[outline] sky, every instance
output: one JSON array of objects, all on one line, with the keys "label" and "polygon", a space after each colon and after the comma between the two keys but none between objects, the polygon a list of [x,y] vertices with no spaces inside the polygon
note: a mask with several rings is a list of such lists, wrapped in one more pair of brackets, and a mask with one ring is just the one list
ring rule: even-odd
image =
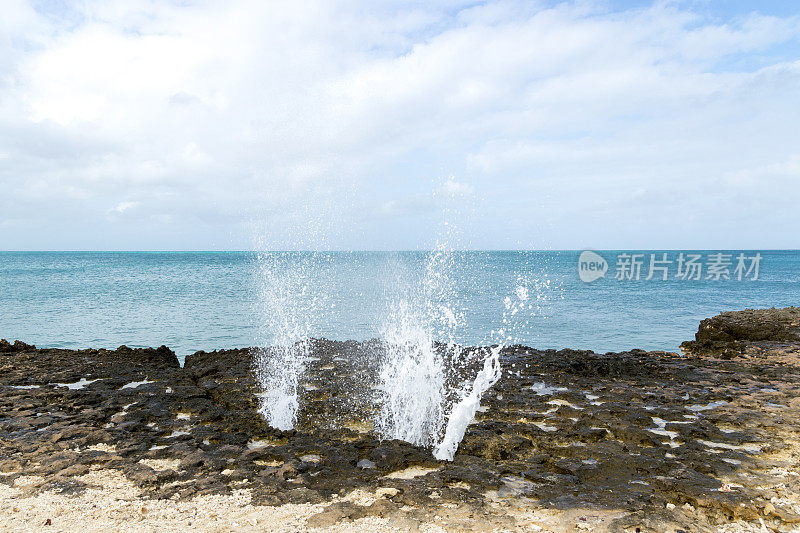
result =
[{"label": "sky", "polygon": [[449,239],[455,247],[482,249],[713,249],[800,248],[800,7],[797,2],[582,0],[570,1],[426,2],[290,1],[4,0],[0,28],[0,250],[89,250],[426,249]]}]

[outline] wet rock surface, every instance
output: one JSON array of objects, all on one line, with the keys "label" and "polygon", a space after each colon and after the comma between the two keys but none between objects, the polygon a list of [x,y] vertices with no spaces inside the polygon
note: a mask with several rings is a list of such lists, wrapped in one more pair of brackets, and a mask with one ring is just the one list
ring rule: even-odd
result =
[{"label": "wet rock surface", "polygon": [[[796,340],[798,309],[727,313],[702,322],[697,340],[686,348],[687,356],[672,353],[635,351],[603,354],[575,350],[540,351],[517,345],[503,350],[503,378],[486,394],[453,462],[436,461],[429,450],[398,441],[381,441],[372,430],[372,383],[375,343],[316,341],[302,388],[300,421],[294,431],[270,429],[258,412],[259,400],[249,349],[201,352],[188,356],[182,369],[170,349],[58,350],[0,341],[0,482],[34,493],[47,490],[78,495],[87,488],[86,473],[98,469],[117,469],[152,499],[182,499],[249,489],[257,504],[320,503],[326,507],[308,521],[307,527],[323,527],[368,516],[393,517],[404,530],[422,523],[437,523],[453,530],[489,527],[529,529],[533,527],[627,531],[714,531],[736,526],[791,531],[800,521],[800,340]],[[713,342],[736,343],[736,358],[727,351],[708,348]]]}]

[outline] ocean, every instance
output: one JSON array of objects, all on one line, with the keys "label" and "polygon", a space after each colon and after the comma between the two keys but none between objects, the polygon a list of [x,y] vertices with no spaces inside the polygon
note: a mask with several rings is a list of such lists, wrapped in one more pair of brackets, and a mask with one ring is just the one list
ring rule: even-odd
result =
[{"label": "ocean", "polygon": [[[577,267],[581,251],[483,251],[442,253],[433,257],[425,252],[93,252],[0,252],[0,337],[21,340],[41,347],[90,348],[138,347],[167,345],[182,357],[195,351],[268,344],[289,327],[304,335],[339,340],[376,338],[398,308],[419,308],[422,315],[441,312],[452,321],[449,328],[434,327],[434,337],[466,344],[488,344],[504,339],[538,348],[590,349],[599,352],[633,349],[677,351],[680,343],[693,337],[700,320],[726,310],[800,305],[800,251],[711,251],[596,251],[607,264],[606,274],[590,282],[582,281]],[[701,270],[686,277],[688,260],[692,254]],[[648,280],[652,258],[656,269]],[[737,269],[740,253],[745,267]]]}]

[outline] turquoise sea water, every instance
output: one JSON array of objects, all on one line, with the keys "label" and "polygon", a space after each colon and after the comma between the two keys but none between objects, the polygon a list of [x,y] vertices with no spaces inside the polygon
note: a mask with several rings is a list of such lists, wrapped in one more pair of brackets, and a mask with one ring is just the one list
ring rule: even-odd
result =
[{"label": "turquoise sea water", "polygon": [[[23,340],[38,346],[68,348],[169,345],[181,356],[194,351],[246,346],[269,341],[260,293],[264,280],[256,254],[248,252],[0,252],[0,337]],[[498,337],[491,332],[503,328],[517,341],[538,348],[581,348],[602,352],[634,348],[676,350],[681,341],[692,338],[700,320],[724,310],[800,305],[800,251],[762,251],[758,279],[735,280],[736,251],[731,251],[730,280],[699,279],[675,279],[678,251],[655,252],[659,260],[664,252],[672,263],[665,282],[661,273],[646,281],[651,252],[625,252],[644,254],[640,279],[614,279],[617,259],[622,252],[599,252],[608,262],[607,276],[587,284],[578,278],[578,251],[535,252],[461,252],[451,255],[444,270],[451,290],[448,303],[464,317],[454,330],[457,341],[468,344],[487,343]],[[362,340],[378,336],[382,323],[401,299],[413,299],[425,282],[427,255],[423,252],[358,252],[306,253],[268,253],[266,267],[287,276],[304,264],[292,300],[317,299],[306,316],[293,317],[307,323],[311,336]],[[526,288],[528,307],[510,318],[503,305],[506,297],[518,295],[520,286]],[[698,252],[705,263],[712,252]]]}]

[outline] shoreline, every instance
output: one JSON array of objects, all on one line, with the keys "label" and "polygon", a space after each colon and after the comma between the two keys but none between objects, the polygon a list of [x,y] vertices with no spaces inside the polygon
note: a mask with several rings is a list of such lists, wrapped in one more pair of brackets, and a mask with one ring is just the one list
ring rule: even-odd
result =
[{"label": "shoreline", "polygon": [[301,412],[295,431],[270,429],[258,413],[249,349],[198,352],[187,357],[183,368],[169,348],[94,350],[37,349],[23,343],[0,343],[0,527],[37,530],[46,522],[64,530],[137,529],[264,530],[455,530],[459,529],[665,531],[791,531],[800,518],[800,308],[727,312],[702,322],[695,340],[682,344],[685,355],[637,350],[604,354],[575,350],[536,350],[516,345],[503,350],[503,377],[485,397],[452,462],[436,461],[428,450],[401,441],[380,441],[370,428],[369,343],[314,340],[312,362],[302,385]]}]

